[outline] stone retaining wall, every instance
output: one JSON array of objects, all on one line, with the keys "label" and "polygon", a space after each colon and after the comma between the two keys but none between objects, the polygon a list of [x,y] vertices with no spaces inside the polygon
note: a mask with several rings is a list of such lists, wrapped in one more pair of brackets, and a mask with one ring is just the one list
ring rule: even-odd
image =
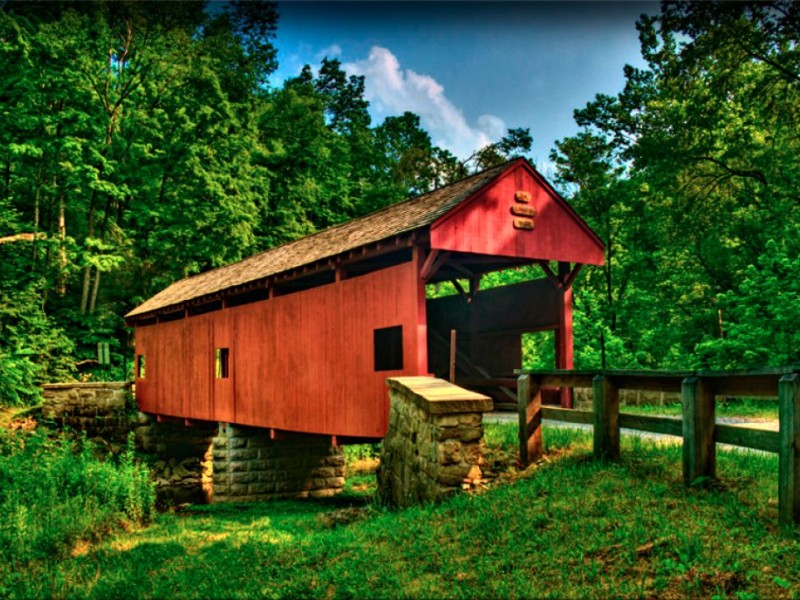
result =
[{"label": "stone retaining wall", "polygon": [[344,486],[345,457],[342,448],[331,446],[331,436],[299,435],[285,439],[270,440],[269,430],[220,424],[217,435],[213,440],[214,502],[245,501],[284,498],[330,497],[341,491]]},{"label": "stone retaining wall", "polygon": [[118,383],[70,383],[48,384],[43,386],[44,403],[42,409],[42,417],[60,429],[67,428],[77,431],[84,431],[89,438],[100,437],[116,445],[124,443],[130,430],[130,420],[129,415],[135,406],[131,393],[131,384],[123,381]]},{"label": "stone retaining wall", "polygon": [[423,502],[437,500],[461,490],[470,489],[482,481],[483,435],[482,414],[493,409],[491,398],[464,389],[442,380],[428,377],[403,377],[388,379],[391,407],[388,433],[383,442],[378,478],[378,497],[384,504],[400,507]]},{"label": "stone retaining wall", "polygon": [[151,456],[150,464],[156,484],[157,495],[161,501],[173,503],[192,502],[211,502],[213,495],[212,439],[217,430],[216,423],[196,423],[188,427],[182,422],[159,422],[150,415],[138,412],[131,424],[138,450]]}]

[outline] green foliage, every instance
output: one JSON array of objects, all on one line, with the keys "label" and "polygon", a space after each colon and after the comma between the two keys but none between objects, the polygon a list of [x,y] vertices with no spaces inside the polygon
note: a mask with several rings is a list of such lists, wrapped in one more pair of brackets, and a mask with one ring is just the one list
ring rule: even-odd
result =
[{"label": "green foliage", "polygon": [[[46,5],[5,1],[0,7],[0,236],[25,235],[0,247],[0,404],[35,403],[40,381],[71,376],[75,363],[91,364],[98,341],[112,344],[112,367],[91,367],[88,377],[124,377],[131,341],[120,315],[177,279],[214,268],[438,187],[529,152],[533,136],[527,128],[515,128],[463,161],[433,144],[413,112],[371,123],[362,77],[346,75],[339,60],[327,58],[276,88],[266,85],[276,63],[277,7],[268,3],[233,2],[209,11],[203,3],[136,4],[100,1]],[[575,114],[580,133],[558,142],[552,156],[560,185],[579,214],[589,222],[607,247],[603,267],[585,269],[575,283],[575,360],[577,368],[744,368],[800,362],[794,327],[800,205],[796,202],[800,71],[796,51],[799,16],[793,4],[666,3],[657,17],[644,16],[638,24],[645,68],[625,67],[626,87],[617,95],[600,95]],[[526,341],[526,364],[541,366],[551,363],[547,342]],[[483,288],[542,275],[524,269],[484,277]],[[432,294],[450,293],[445,284]]]},{"label": "green foliage", "polygon": [[380,455],[381,447],[381,443],[372,443],[370,444],[362,444],[348,445],[344,447],[347,466],[352,466],[356,461],[377,459]]},{"label": "green foliage", "polygon": [[720,323],[724,335],[720,337],[707,336],[697,347],[703,362],[713,368],[724,369],[763,366],[782,366],[796,363],[799,357],[800,331],[796,325],[800,320],[800,307],[797,301],[800,296],[800,283],[794,275],[800,271],[800,254],[786,247],[797,238],[793,237],[790,243],[784,244],[771,240],[766,244],[765,252],[759,257],[757,265],[750,265],[744,269],[739,287],[718,295]]},{"label": "green foliage", "polygon": [[[0,272],[0,290],[11,303],[25,302],[29,318],[0,307],[0,328],[13,328],[14,341],[0,340],[1,403],[33,402],[36,384],[52,375],[66,376],[66,363],[80,363],[87,377],[124,376],[130,337],[120,316],[177,279],[218,267],[450,182],[531,146],[528,130],[514,130],[469,165],[434,145],[411,112],[372,126],[362,77],[348,76],[337,59],[324,58],[316,71],[307,65],[300,75],[273,89],[267,82],[277,66],[274,38],[279,17],[275,3],[232,2],[212,9],[203,2],[150,4],[97,1],[81,3],[0,3],[0,238],[24,233],[16,240],[0,244],[0,259],[9,267]],[[91,366],[97,342],[110,343],[113,367]],[[36,319],[54,338],[46,342],[26,332],[23,319]],[[58,337],[61,345],[58,365],[45,365]]]},{"label": "green foliage", "polygon": [[97,540],[107,535],[124,523],[144,524],[153,517],[155,492],[147,470],[135,462],[133,454],[133,438],[129,439],[127,450],[117,460],[96,458],[93,447],[85,438],[77,442],[65,438],[49,439],[41,432],[26,434],[0,429],[0,591],[8,592],[7,586],[20,577],[20,570],[42,563],[54,564],[69,554],[77,542]]},{"label": "green foliage", "polygon": [[601,95],[574,114],[582,132],[559,142],[552,155],[561,182],[579,213],[593,226],[607,247],[603,270],[589,270],[576,283],[576,362],[582,366],[688,368],[699,366],[734,368],[772,366],[797,362],[800,356],[792,329],[794,288],[788,273],[797,266],[797,233],[800,226],[794,157],[800,148],[793,132],[800,104],[796,55],[798,12],[792,3],[760,3],[665,3],[659,16],[642,18],[638,24],[646,68],[625,67],[626,87],[616,96]]},{"label": "green foliage", "polygon": [[17,406],[35,404],[40,398],[39,384],[48,381],[57,381],[69,378],[73,371],[70,355],[72,351],[72,342],[64,333],[49,322],[41,306],[41,284],[33,281],[21,290],[3,289],[0,280],[0,406]]},{"label": "green foliage", "polygon": [[485,170],[501,164],[513,158],[522,156],[531,150],[533,139],[528,128],[514,128],[508,130],[507,134],[497,142],[489,144],[479,149],[462,163],[474,172]]}]

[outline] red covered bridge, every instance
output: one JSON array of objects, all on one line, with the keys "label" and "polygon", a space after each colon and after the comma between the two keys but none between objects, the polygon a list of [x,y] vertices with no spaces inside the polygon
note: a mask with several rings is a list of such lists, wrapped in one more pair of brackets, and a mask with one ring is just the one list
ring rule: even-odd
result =
[{"label": "red covered bridge", "polygon": [[[174,283],[126,315],[128,323],[136,328],[136,397],[142,412],[191,420],[214,421],[270,428],[276,436],[289,431],[337,436],[338,442],[383,438],[388,428],[387,376],[432,374],[446,377],[450,368],[450,331],[457,330],[457,363],[459,377],[508,375],[522,364],[521,334],[555,329],[557,368],[572,368],[572,283],[582,264],[603,264],[603,245],[589,227],[523,158],[466,178],[443,188],[223,267]],[[481,274],[527,264],[540,264],[544,278],[479,292]],[[426,300],[426,283],[467,279],[456,296]]]}]

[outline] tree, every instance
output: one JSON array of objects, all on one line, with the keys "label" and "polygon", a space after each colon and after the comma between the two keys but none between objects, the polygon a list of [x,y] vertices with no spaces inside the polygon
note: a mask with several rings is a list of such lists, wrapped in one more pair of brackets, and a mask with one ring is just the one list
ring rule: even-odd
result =
[{"label": "tree", "polygon": [[533,139],[528,128],[515,128],[509,130],[499,141],[482,147],[462,162],[465,170],[476,172],[491,168],[523,155],[531,150]]},{"label": "tree", "polygon": [[274,5],[228,4],[220,11],[206,11],[204,4],[76,3],[31,4],[7,2],[0,6],[0,169],[0,197],[18,216],[15,227],[0,234],[23,232],[33,241],[25,252],[25,267],[37,277],[31,293],[41,293],[42,315],[57,329],[61,324],[77,342],[79,355],[91,354],[98,335],[125,340],[121,315],[138,301],[177,278],[237,259],[253,251],[260,207],[269,191],[269,174],[263,163],[254,116],[263,104],[263,85],[276,62],[271,42],[277,17]]},{"label": "tree", "polygon": [[[650,366],[687,366],[711,364],[713,340],[729,339],[744,331],[725,322],[756,314],[741,307],[759,304],[753,282],[761,281],[768,290],[771,274],[755,275],[787,250],[771,249],[769,244],[795,236],[798,219],[794,171],[797,140],[792,131],[798,115],[797,10],[793,4],[711,3],[665,3],[660,16],[642,18],[638,24],[647,69],[625,68],[626,86],[617,96],[598,96],[575,116],[583,131],[576,137],[560,142],[556,156],[563,182],[577,186],[573,201],[589,215],[590,223],[607,234],[615,211],[626,219],[608,248],[604,308],[619,329],[624,295],[638,307],[626,317],[634,325],[626,331],[627,346]],[[619,252],[642,247],[646,251],[626,264]],[[755,351],[768,364],[789,355]],[[740,364],[755,365],[739,353]],[[604,210],[591,211],[596,201]]]}]

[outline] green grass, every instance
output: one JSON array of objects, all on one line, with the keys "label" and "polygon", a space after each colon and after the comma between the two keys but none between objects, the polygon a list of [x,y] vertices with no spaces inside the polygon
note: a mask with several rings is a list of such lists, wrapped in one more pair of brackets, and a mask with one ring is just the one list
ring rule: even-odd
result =
[{"label": "green grass", "polygon": [[[716,413],[718,417],[738,417],[755,420],[778,420],[778,399],[747,398],[726,400],[719,397],[716,403]],[[659,405],[655,404],[631,405],[626,404],[621,407],[621,411],[636,414],[680,416],[682,411],[680,401],[672,401]]]},{"label": "green grass", "polygon": [[776,526],[777,462],[774,456],[721,452],[717,463],[721,484],[707,488],[687,489],[681,484],[680,445],[659,445],[636,438],[624,438],[621,462],[601,463],[590,458],[590,431],[545,428],[546,461],[521,473],[512,465],[517,432],[512,423],[487,425],[487,467],[503,479],[478,495],[460,495],[440,504],[392,512],[382,510],[372,502],[373,478],[360,473],[341,496],[332,500],[201,506],[157,516],[153,525],[87,547],[64,561],[35,564],[12,583],[12,595],[31,597],[158,598],[240,598],[271,597],[356,598],[437,597],[457,598],[686,597],[790,597],[800,595],[800,536],[780,534]]}]

